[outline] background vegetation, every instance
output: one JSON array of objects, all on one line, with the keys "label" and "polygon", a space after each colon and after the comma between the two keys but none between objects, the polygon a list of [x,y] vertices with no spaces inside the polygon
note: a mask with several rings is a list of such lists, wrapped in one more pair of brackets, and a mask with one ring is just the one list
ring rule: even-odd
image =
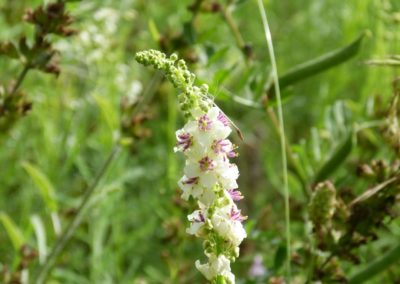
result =
[{"label": "background vegetation", "polygon": [[[22,19],[26,9],[35,8],[51,1],[20,0],[16,1],[0,0],[1,77],[0,124],[0,265],[5,283],[35,278],[63,230],[75,216],[85,191],[93,182],[116,145],[123,144],[102,178],[83,215],[82,223],[57,259],[47,283],[204,283],[203,278],[194,267],[194,261],[202,255],[200,243],[185,233],[186,217],[193,206],[182,201],[176,183],[182,171],[182,158],[174,154],[175,130],[184,123],[177,109],[176,92],[161,76],[133,62],[134,52],[155,47],[169,53],[176,52],[187,61],[200,80],[209,83],[219,105],[243,131],[244,141],[233,137],[239,148],[240,188],[246,198],[239,204],[249,218],[245,225],[249,236],[241,246],[241,258],[232,266],[240,283],[283,283],[285,250],[285,237],[281,165],[274,99],[270,77],[271,67],[256,1],[152,1],[130,0],[110,1],[88,0],[67,2],[66,9],[75,20],[71,27],[78,32],[72,36],[50,34],[47,38],[58,52],[53,56],[62,72],[57,76],[42,73],[47,65],[30,70],[21,85],[17,111],[12,112],[5,102],[10,88],[24,67],[20,60],[9,58],[4,43],[17,43],[21,35],[26,35],[29,46],[35,44],[35,27]],[[266,1],[280,76],[299,64],[316,59],[281,82],[289,163],[292,245],[292,283],[301,283],[315,280],[345,282],[396,283],[400,282],[399,259],[400,222],[397,218],[399,194],[398,169],[399,130],[396,126],[398,105],[394,102],[389,115],[388,109],[396,91],[395,81],[400,65],[400,2],[393,0],[339,1]],[[319,188],[328,188],[328,198],[312,198],[317,182],[327,181]],[[332,51],[337,52],[327,58],[318,58]]]}]

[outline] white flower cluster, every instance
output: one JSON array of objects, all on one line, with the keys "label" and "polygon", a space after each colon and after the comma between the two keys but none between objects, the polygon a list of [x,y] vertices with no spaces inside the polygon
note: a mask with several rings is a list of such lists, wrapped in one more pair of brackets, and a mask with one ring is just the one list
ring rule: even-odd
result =
[{"label": "white flower cluster", "polygon": [[123,10],[110,7],[97,7],[96,1],[82,1],[79,10],[84,11],[85,14],[81,15],[81,18],[85,19],[81,24],[77,23],[79,31],[78,35],[72,39],[66,39],[57,41],[56,46],[61,52],[69,54],[73,58],[91,65],[91,69],[93,69],[93,64],[104,64],[104,61],[115,63],[118,59],[119,53],[115,51],[115,42],[119,40],[116,37],[118,28],[123,20],[130,21],[136,17],[136,11],[129,9]]},{"label": "white flower cluster", "polygon": [[186,163],[183,176],[178,183],[183,192],[181,197],[187,201],[191,196],[198,202],[199,208],[187,217],[191,223],[187,233],[203,238],[204,242],[205,253],[208,258],[208,262],[203,264],[196,260],[196,268],[209,280],[215,282],[222,277],[226,283],[235,283],[235,277],[231,271],[230,264],[239,254],[239,245],[247,235],[241,223],[244,219],[234,202],[242,199],[241,193],[237,190],[238,186],[236,181],[239,175],[238,167],[228,159],[237,156],[236,147],[227,138],[231,132],[228,119],[217,107],[212,107],[206,113],[198,108],[191,110],[192,117],[183,128],[176,132],[177,140],[177,145],[174,150],[182,152],[186,158]]},{"label": "white flower cluster", "polygon": [[186,158],[186,163],[183,176],[178,183],[182,191],[182,198],[187,200],[191,197],[198,202],[199,208],[187,217],[192,225],[187,229],[188,233],[204,239],[203,246],[209,261],[202,265],[198,259],[195,266],[205,277],[213,283],[221,284],[226,283],[235,283],[235,277],[231,270],[230,265],[239,255],[239,245],[247,235],[241,223],[246,217],[242,216],[234,202],[243,198],[238,189],[237,180],[239,173],[237,166],[231,163],[229,159],[237,156],[236,147],[227,138],[231,132],[229,121],[219,108],[213,106],[212,98],[208,92],[208,86],[204,83],[200,88],[194,85],[196,76],[189,71],[184,60],[179,59],[175,53],[168,57],[157,49],[138,52],[134,58],[140,63],[146,66],[152,66],[156,69],[164,71],[168,80],[181,92],[178,96],[180,107],[188,121],[184,127],[176,132],[177,140],[176,152],[182,152]]}]

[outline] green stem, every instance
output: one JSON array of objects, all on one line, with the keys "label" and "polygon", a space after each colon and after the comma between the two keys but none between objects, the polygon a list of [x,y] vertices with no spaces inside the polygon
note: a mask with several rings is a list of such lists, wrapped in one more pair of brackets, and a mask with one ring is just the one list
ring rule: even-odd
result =
[{"label": "green stem", "polygon": [[335,255],[334,253],[331,253],[325,260],[320,267],[319,270],[322,271],[328,263],[332,260]]},{"label": "green stem", "polygon": [[[176,143],[175,133],[177,117],[176,98],[175,94],[173,92],[169,92],[167,100],[167,105],[168,109],[167,120],[167,144],[169,149],[173,149]],[[177,168],[177,164],[176,155],[171,151],[167,151],[168,155],[167,158],[168,162],[167,173],[167,181],[169,193],[173,191],[176,185]]]},{"label": "green stem", "polygon": [[153,77],[152,77],[150,82],[147,86],[143,92],[143,94],[132,114],[132,117],[139,113],[143,108],[153,97],[160,84],[162,81],[163,76],[161,72],[156,72]]},{"label": "green stem", "polygon": [[350,277],[348,284],[362,283],[367,281],[371,281],[372,278],[385,270],[390,266],[394,264],[399,262],[400,258],[400,244],[379,258],[371,262],[363,269]]},{"label": "green stem", "polygon": [[[291,165],[293,168],[294,172],[302,185],[302,190],[304,195],[308,200],[310,195],[310,190],[308,186],[306,181],[303,176],[294,157],[286,138],[285,139],[285,147],[288,159],[288,161]],[[275,130],[278,135],[281,135],[280,123],[274,111],[271,107],[267,107],[267,112],[271,120]],[[284,132],[283,135],[285,135]]]},{"label": "green stem", "polygon": [[236,42],[238,46],[241,50],[243,49],[245,44],[240,32],[234,20],[233,19],[228,7],[221,7],[221,12],[223,17],[227,23],[233,34],[235,38]]},{"label": "green stem", "polygon": [[215,280],[214,283],[217,284],[226,284],[226,281],[224,276],[218,275]]},{"label": "green stem", "polygon": [[244,40],[239,30],[239,29],[234,20],[229,9],[229,4],[228,7],[221,5],[221,13],[223,18],[226,22],[232,33],[235,39],[237,45],[243,54],[246,60],[250,59],[246,53],[246,45]]},{"label": "green stem", "polygon": [[30,69],[30,64],[26,64],[24,67],[24,68],[18,77],[18,78],[9,95],[12,96],[15,94],[21,85],[27,74]]},{"label": "green stem", "polygon": [[280,133],[281,155],[282,161],[283,181],[285,209],[285,219],[286,235],[287,257],[286,266],[287,278],[287,282],[290,283],[291,275],[291,265],[290,261],[291,257],[291,244],[290,221],[290,208],[289,199],[288,176],[287,161],[285,145],[286,145],[286,139],[285,135],[283,113],[277,68],[271,34],[264,6],[262,0],[258,0],[259,11],[260,11],[266,39],[272,67],[272,73],[274,82],[275,91],[277,98],[278,116]]},{"label": "green stem", "polygon": [[367,65],[384,66],[398,67],[400,66],[400,62],[399,60],[391,59],[384,59],[380,60],[368,60],[363,63]]},{"label": "green stem", "polygon": [[46,279],[53,266],[56,259],[66,246],[68,242],[71,238],[81,223],[88,204],[95,190],[101,179],[105,174],[109,168],[112,162],[115,158],[120,149],[120,145],[116,145],[105,162],[91,185],[87,189],[84,195],[80,205],[74,218],[65,229],[57,241],[48,257],[43,265],[39,269],[36,281],[33,282],[37,284],[42,284]]},{"label": "green stem", "polygon": [[196,20],[197,17],[200,11],[201,6],[204,1],[205,0],[196,0],[194,1],[196,2],[189,6],[189,7],[192,12],[192,17],[191,22],[192,26]]}]

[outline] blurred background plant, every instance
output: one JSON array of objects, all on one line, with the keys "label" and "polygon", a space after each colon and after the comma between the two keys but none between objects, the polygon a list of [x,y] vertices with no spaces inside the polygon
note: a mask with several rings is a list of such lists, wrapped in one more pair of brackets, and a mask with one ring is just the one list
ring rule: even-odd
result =
[{"label": "blurred background plant", "polygon": [[[242,256],[233,267],[240,283],[283,283],[286,252],[279,142],[270,63],[256,1],[228,1],[194,0],[187,1],[97,0],[78,1],[0,0],[0,45],[2,74],[0,81],[0,223],[0,267],[3,283],[18,283],[34,279],[65,228],[75,217],[86,188],[92,183],[114,145],[122,140],[125,146],[99,182],[80,225],[65,249],[61,252],[49,277],[55,283],[202,283],[202,276],[194,269],[194,262],[201,254],[201,245],[185,234],[186,216],[193,208],[181,201],[176,183],[183,166],[172,150],[175,143],[175,130],[183,121],[177,110],[177,93],[159,75],[135,64],[133,58],[135,51],[152,48],[177,53],[186,60],[201,81],[207,82],[219,105],[241,129],[246,139],[242,143],[238,137],[234,143],[240,146],[240,187],[246,197],[241,204],[249,218],[246,225],[249,237],[241,246]],[[301,1],[266,1],[279,71],[286,127],[291,209],[292,253],[292,282],[321,281],[395,283],[400,280],[399,263],[399,171],[398,78],[400,3],[394,0],[338,1]],[[32,69],[53,73],[58,76],[48,76]]]}]

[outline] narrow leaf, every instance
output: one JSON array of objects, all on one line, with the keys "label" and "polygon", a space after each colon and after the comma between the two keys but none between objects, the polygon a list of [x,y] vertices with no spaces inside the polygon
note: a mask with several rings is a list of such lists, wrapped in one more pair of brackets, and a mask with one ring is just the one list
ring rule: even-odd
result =
[{"label": "narrow leaf", "polygon": [[385,66],[399,67],[400,65],[400,60],[392,59],[372,59],[364,62],[364,64],[368,65]]},{"label": "narrow leaf", "polygon": [[19,58],[19,53],[17,48],[14,44],[10,42],[5,42],[7,43],[0,43],[0,55],[4,55],[10,57],[8,58],[17,59]]},{"label": "narrow leaf", "polygon": [[315,184],[319,182],[323,181],[330,177],[343,163],[351,152],[353,145],[353,133],[351,132],[343,143],[338,146],[338,147],[333,154],[325,163],[316,174],[314,181]]},{"label": "narrow leaf", "polygon": [[215,52],[212,48],[212,52],[210,49],[209,59],[208,57],[207,65],[208,67],[218,62],[221,58],[225,57],[227,53],[229,50],[229,46],[227,46],[225,47],[220,49],[216,51]]},{"label": "narrow leaf", "polygon": [[47,255],[46,236],[44,225],[41,219],[38,215],[34,215],[32,216],[31,217],[31,221],[36,236],[39,255],[39,264],[43,264],[45,260]]},{"label": "narrow leaf", "polygon": [[371,278],[386,270],[390,266],[400,261],[400,244],[379,258],[375,259],[370,263],[363,269],[352,276],[349,280],[349,284],[361,283],[372,280]]},{"label": "narrow leaf", "polygon": [[58,205],[56,199],[55,191],[53,186],[49,179],[48,178],[41,170],[34,166],[26,162],[25,162],[21,164],[31,178],[38,190],[42,198],[51,212],[57,212],[58,210]]},{"label": "narrow leaf", "polygon": [[196,42],[197,38],[196,30],[195,30],[191,21],[187,21],[189,22],[185,22],[183,26],[183,36],[186,41],[191,44],[193,44]]},{"label": "narrow leaf", "polygon": [[148,25],[150,33],[154,41],[157,42],[159,41],[161,37],[156,25],[153,19],[151,19],[148,21]]},{"label": "narrow leaf", "polygon": [[0,220],[4,227],[16,251],[19,251],[23,244],[25,243],[23,234],[17,226],[13,221],[6,213],[2,212],[0,212]]},{"label": "narrow leaf", "polygon": [[[283,89],[297,82],[313,76],[323,72],[347,61],[353,57],[359,52],[362,41],[366,33],[363,33],[355,40],[349,45],[334,51],[333,51],[315,59],[311,60],[296,66],[284,74],[279,78],[279,84],[282,90]],[[268,93],[273,93],[273,83],[268,89]]]},{"label": "narrow leaf", "polygon": [[101,113],[107,124],[111,130],[119,129],[118,128],[119,124],[118,119],[118,115],[112,104],[109,103],[109,100],[99,95],[94,95],[95,100],[97,103],[101,111]]},{"label": "narrow leaf", "polygon": [[287,251],[286,246],[282,245],[280,245],[277,250],[275,254],[274,263],[274,270],[276,271],[280,270],[279,269],[284,263],[287,253]]}]

